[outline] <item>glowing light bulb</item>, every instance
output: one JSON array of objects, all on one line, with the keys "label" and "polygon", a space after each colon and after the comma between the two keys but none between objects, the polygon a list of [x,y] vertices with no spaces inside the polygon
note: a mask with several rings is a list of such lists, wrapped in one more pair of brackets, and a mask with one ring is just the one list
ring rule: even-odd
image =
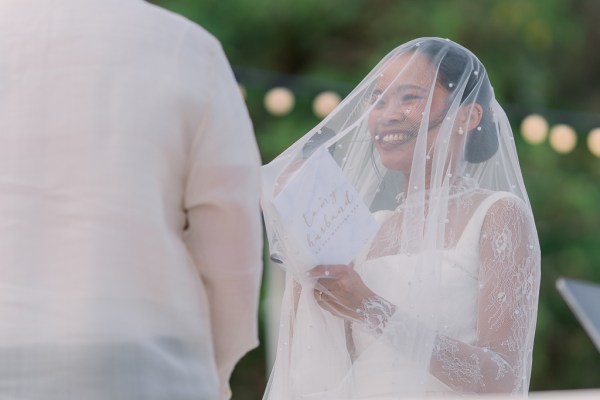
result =
[{"label": "glowing light bulb", "polygon": [[267,111],[274,115],[278,116],[282,116],[288,114],[292,109],[295,103],[295,99],[293,93],[289,89],[282,87],[277,87],[268,91],[265,96],[264,103],[265,107]]},{"label": "glowing light bulb", "polygon": [[521,132],[524,138],[528,143],[533,144],[539,144],[543,142],[546,138],[548,134],[548,124],[544,117],[537,114],[533,114],[528,116],[522,121],[521,126]]},{"label": "glowing light bulb", "polygon": [[587,144],[589,149],[591,153],[597,157],[600,157],[600,128],[596,128],[592,130],[591,130],[587,138]]},{"label": "glowing light bulb", "polygon": [[553,127],[550,131],[550,135],[549,140],[552,147],[556,152],[564,154],[568,153],[573,150],[576,145],[577,141],[577,137],[575,132],[573,128],[564,124],[560,124]]},{"label": "glowing light bulb", "polygon": [[325,91],[316,96],[312,104],[313,111],[317,117],[323,118],[329,114],[341,101],[341,97],[336,93],[332,91]]}]

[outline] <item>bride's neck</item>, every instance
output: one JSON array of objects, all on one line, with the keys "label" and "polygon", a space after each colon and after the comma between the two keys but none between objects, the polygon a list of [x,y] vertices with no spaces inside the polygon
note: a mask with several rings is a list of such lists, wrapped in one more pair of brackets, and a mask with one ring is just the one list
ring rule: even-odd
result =
[{"label": "bride's neck", "polygon": [[[411,175],[411,171],[403,171],[404,181],[404,193],[409,193],[415,190],[422,190],[429,191],[431,188],[431,162],[427,162],[426,167],[425,173],[424,186],[420,187],[410,180]],[[453,166],[448,164],[446,166],[446,173],[451,173],[450,177],[456,176],[455,172],[455,168],[451,167]]]}]

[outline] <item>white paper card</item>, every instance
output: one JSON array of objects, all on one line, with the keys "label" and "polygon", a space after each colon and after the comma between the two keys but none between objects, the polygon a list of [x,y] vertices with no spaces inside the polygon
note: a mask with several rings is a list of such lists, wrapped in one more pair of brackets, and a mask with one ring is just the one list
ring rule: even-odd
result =
[{"label": "white paper card", "polygon": [[305,265],[308,270],[318,264],[349,264],[358,252],[378,230],[378,225],[368,208],[362,201],[354,188],[346,178],[343,172],[325,148],[321,147],[304,163],[273,201],[289,239],[294,241],[293,247],[299,252],[298,257],[314,265]]}]

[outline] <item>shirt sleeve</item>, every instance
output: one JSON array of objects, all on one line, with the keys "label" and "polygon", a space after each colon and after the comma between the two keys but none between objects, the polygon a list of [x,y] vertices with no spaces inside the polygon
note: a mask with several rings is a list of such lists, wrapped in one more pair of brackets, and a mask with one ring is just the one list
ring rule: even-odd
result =
[{"label": "shirt sleeve", "polygon": [[218,42],[213,39],[207,86],[205,109],[191,146],[189,168],[184,197],[184,208],[187,214],[188,224],[186,242],[206,289],[210,313],[212,337],[221,390],[221,398],[230,398],[229,379],[234,366],[247,351],[257,346],[258,342],[257,316],[262,265],[262,232],[259,205],[259,175],[260,159],[248,113],[227,60]]}]

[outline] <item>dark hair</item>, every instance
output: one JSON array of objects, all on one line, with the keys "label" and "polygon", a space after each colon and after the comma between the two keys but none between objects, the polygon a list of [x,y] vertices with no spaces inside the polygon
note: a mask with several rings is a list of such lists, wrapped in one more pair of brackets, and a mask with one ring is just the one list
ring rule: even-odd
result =
[{"label": "dark hair", "polygon": [[[302,149],[302,159],[308,159],[313,152],[317,150],[320,146],[328,140],[334,137],[336,134],[333,130],[325,126],[323,126],[314,134],[309,139],[304,145]],[[332,155],[334,150],[335,146],[330,146],[329,151]]]},{"label": "dark hair", "polygon": [[458,87],[450,84],[462,81],[464,74],[468,74],[466,85],[462,94],[460,104],[477,103],[482,107],[482,115],[478,128],[471,130],[468,134],[465,150],[465,159],[471,163],[480,163],[486,161],[496,153],[499,144],[496,129],[491,110],[491,103],[493,96],[493,91],[484,67],[476,57],[463,48],[455,44],[450,44],[442,39],[424,39],[414,47],[417,52],[426,55],[432,63],[439,63],[438,79],[451,93]]}]

